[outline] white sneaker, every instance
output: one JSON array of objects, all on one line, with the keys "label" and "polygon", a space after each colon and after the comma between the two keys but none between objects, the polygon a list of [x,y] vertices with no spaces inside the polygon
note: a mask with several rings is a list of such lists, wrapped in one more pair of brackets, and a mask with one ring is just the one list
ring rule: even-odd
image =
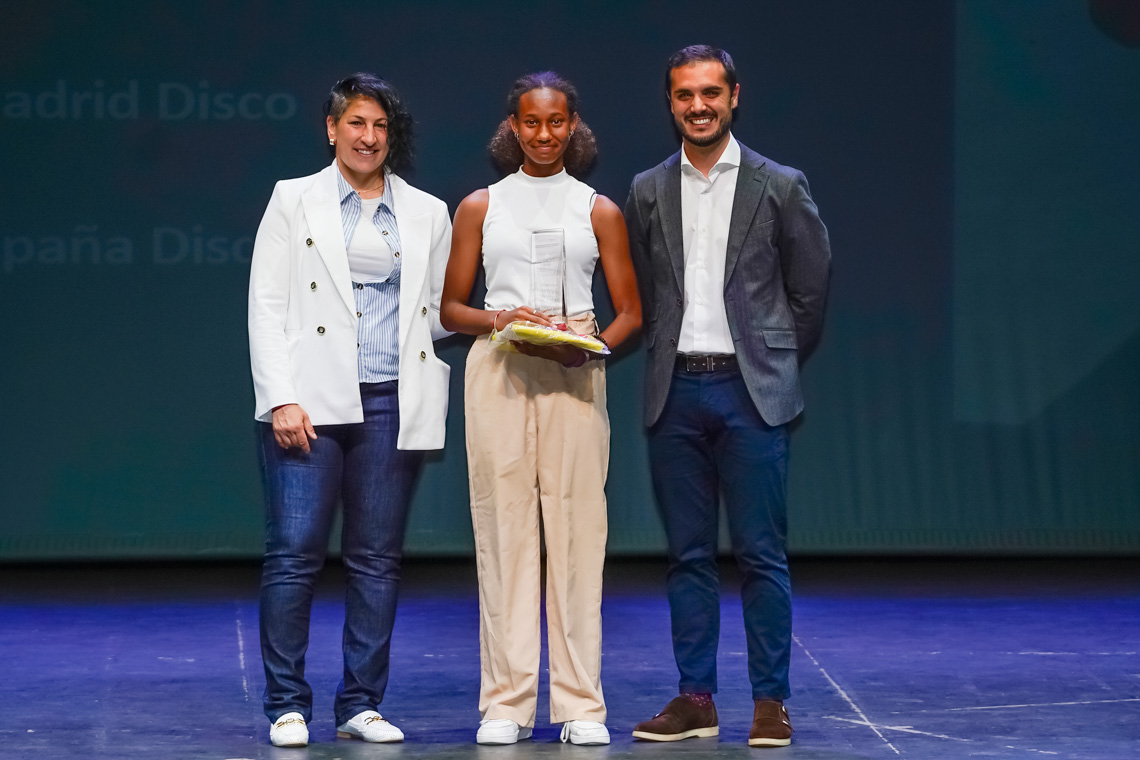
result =
[{"label": "white sneaker", "polygon": [[532,738],[532,728],[524,727],[509,719],[486,719],[481,721],[476,737],[477,744],[486,745],[500,745],[515,744],[517,741]]},{"label": "white sneaker", "polygon": [[599,722],[583,720],[574,720],[564,723],[561,732],[560,738],[563,743],[570,743],[576,745],[608,745],[610,741],[610,735],[605,725]]},{"label": "white sneaker", "polygon": [[308,743],[308,731],[305,721],[299,712],[290,712],[280,717],[271,725],[270,734],[270,741],[273,746],[280,747],[305,747]]},{"label": "white sneaker", "polygon": [[388,743],[404,741],[404,735],[402,731],[385,719],[377,712],[373,710],[366,710],[358,714],[337,728],[337,737],[341,739],[357,739],[373,743]]}]

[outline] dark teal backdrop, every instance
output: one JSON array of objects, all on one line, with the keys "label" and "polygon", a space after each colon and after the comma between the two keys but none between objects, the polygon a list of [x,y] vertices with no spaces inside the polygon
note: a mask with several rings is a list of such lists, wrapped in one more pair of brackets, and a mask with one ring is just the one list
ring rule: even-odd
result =
[{"label": "dark teal backdrop", "polygon": [[[357,69],[376,71],[400,87],[417,119],[419,158],[411,181],[455,206],[465,194],[496,179],[485,150],[515,76],[552,67],[577,82],[602,155],[590,183],[622,204],[632,176],[677,149],[662,95],[663,62],[677,47],[703,40],[733,53],[743,86],[734,132],[743,143],[806,172],[832,237],[834,276],[824,340],[806,368],[807,411],[794,430],[790,490],[791,550],[798,552],[1135,553],[1140,550],[1140,216],[1133,208],[1140,197],[1140,53],[1113,40],[1084,3],[894,2],[466,2],[110,4],[48,1],[0,8],[0,526],[0,559],[256,556],[261,548],[261,501],[245,331],[246,290],[252,237],[276,179],[312,173],[328,163],[320,108],[331,82]],[[636,350],[609,365],[613,457],[609,487],[611,554],[661,551],[639,415],[642,359]],[[454,372],[447,449],[430,458],[416,493],[407,546],[419,554],[462,554],[471,551],[462,420],[462,367],[467,340],[451,337],[440,348]]]}]

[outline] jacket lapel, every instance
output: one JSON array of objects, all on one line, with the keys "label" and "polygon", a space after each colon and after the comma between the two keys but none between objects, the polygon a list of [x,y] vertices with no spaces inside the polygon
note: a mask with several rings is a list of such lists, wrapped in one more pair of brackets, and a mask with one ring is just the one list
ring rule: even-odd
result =
[{"label": "jacket lapel", "polygon": [[421,302],[420,295],[426,275],[431,243],[431,215],[415,202],[415,198],[408,192],[406,183],[395,174],[388,174],[389,180],[392,184],[393,202],[402,250],[401,255],[399,320],[398,344],[402,355],[407,331],[414,322],[414,311]]},{"label": "jacket lapel", "polygon": [[354,314],[356,310],[351,289],[351,277],[347,257],[336,178],[337,168],[334,164],[321,172],[316,182],[303,194],[301,199],[310,236],[329,273],[346,308]]},{"label": "jacket lapel", "polygon": [[740,255],[746,237],[765,191],[769,176],[763,168],[764,160],[757,154],[741,145],[741,163],[738,174],[731,216],[726,252],[724,286],[727,287]]},{"label": "jacket lapel", "polygon": [[680,153],[678,152],[669,158],[664,164],[664,171],[658,174],[656,180],[656,192],[659,200],[658,211],[670,261],[679,291],[684,293],[684,259],[682,221]]}]

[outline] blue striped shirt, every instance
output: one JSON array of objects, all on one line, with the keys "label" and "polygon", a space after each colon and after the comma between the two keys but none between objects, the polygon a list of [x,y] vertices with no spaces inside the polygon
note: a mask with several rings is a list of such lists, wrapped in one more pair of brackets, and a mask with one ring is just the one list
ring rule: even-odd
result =
[{"label": "blue striped shirt", "polygon": [[[401,247],[390,182],[386,171],[384,190],[372,221],[377,229],[388,243],[394,256],[393,269],[385,279],[371,282],[353,282],[353,292],[358,319],[358,382],[374,383],[396,380],[398,376],[399,357],[398,353],[399,301],[401,266]],[[361,198],[338,171],[337,175],[345,247],[349,246],[362,212]]]}]

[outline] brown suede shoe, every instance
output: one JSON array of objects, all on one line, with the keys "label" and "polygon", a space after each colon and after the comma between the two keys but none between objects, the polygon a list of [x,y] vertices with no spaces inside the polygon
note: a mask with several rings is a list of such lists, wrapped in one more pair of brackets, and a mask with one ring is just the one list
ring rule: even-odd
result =
[{"label": "brown suede shoe", "polygon": [[781,701],[771,700],[755,700],[754,716],[749,737],[749,746],[762,747],[778,747],[790,745],[793,731],[788,714]]},{"label": "brown suede shoe", "polygon": [[692,737],[713,737],[719,734],[718,720],[715,706],[711,702],[707,708],[700,707],[684,696],[677,696],[663,710],[651,720],[638,724],[632,734],[636,738],[651,741],[665,742],[676,741]]}]

